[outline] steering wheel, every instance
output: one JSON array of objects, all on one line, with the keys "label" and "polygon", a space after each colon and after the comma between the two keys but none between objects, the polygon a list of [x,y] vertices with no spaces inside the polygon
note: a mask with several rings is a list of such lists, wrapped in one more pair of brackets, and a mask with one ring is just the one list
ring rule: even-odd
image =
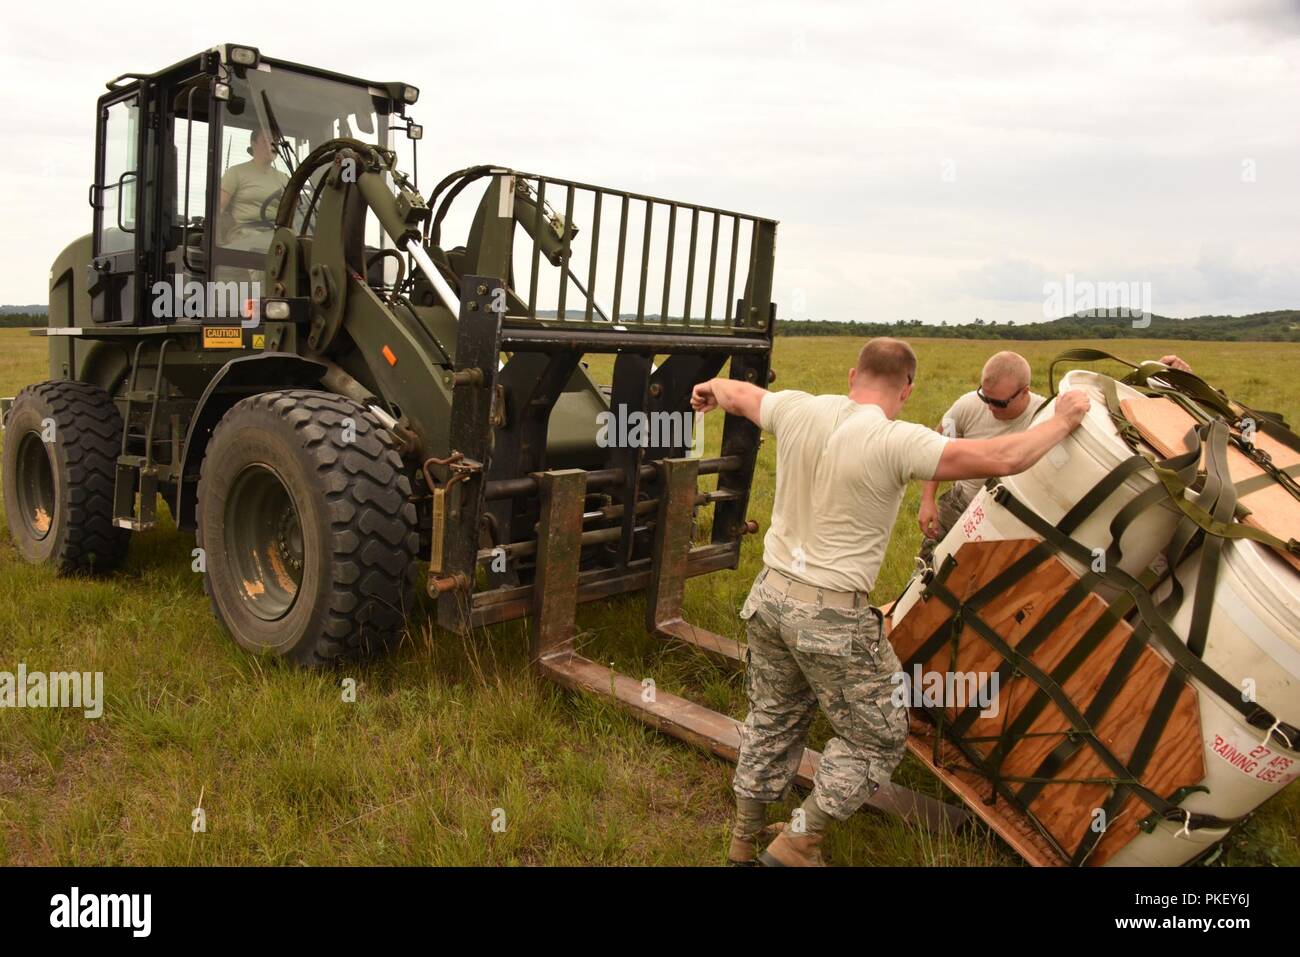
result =
[{"label": "steering wheel", "polygon": [[[273,202],[278,207],[279,202],[283,197],[284,189],[282,188],[268,195],[260,205],[258,217],[261,225],[273,228],[276,221],[275,216],[269,212],[268,208]],[[300,190],[297,199],[298,213],[305,213],[309,205],[308,197]]]},{"label": "steering wheel", "polygon": [[284,190],[282,188],[267,195],[262,202],[259,211],[259,219],[261,224],[274,226],[275,219],[268,213],[268,206],[274,202],[278,206],[278,202],[282,198]]}]

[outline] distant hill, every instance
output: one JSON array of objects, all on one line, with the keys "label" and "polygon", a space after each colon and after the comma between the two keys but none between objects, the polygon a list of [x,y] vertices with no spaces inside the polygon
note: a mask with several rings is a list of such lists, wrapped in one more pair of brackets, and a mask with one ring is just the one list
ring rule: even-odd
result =
[{"label": "distant hill", "polygon": [[917,338],[941,338],[1039,340],[1133,338],[1231,341],[1300,341],[1300,310],[1284,310],[1240,316],[1202,316],[1182,319],[1152,315],[1137,328],[1132,318],[1066,316],[1052,321],[1018,324],[976,321],[964,324],[924,324],[916,320],[887,323],[778,320],[777,333],[784,336],[862,336],[890,335]]}]

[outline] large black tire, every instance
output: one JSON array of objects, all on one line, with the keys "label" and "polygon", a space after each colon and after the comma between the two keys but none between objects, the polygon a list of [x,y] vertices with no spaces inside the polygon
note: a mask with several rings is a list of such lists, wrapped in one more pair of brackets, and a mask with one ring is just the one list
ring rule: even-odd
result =
[{"label": "large black tire", "polygon": [[242,648],[281,656],[310,667],[321,667],[342,657],[381,651],[399,639],[412,601],[409,572],[418,550],[417,518],[409,481],[391,437],[364,407],[341,396],[317,391],[296,390],[265,393],[239,401],[218,423],[204,455],[198,491],[197,540],[206,564],[205,585],[215,613]]},{"label": "large black tire", "polygon": [[23,389],[16,397],[6,419],[2,462],[4,504],[10,533],[20,555],[29,562],[50,564],[60,573],[108,573],[121,563],[129,547],[130,531],[113,525],[113,497],[117,458],[121,451],[122,419],[110,395],[98,386],[69,380],[47,381]]}]

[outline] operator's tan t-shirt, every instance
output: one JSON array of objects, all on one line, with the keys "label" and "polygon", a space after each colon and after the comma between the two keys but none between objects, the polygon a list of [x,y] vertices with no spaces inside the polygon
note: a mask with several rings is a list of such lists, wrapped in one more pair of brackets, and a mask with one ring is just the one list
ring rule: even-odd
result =
[{"label": "operator's tan t-shirt", "polygon": [[[1031,392],[1024,412],[1015,419],[1000,420],[993,416],[988,405],[981,400],[975,390],[960,396],[942,418],[940,429],[943,434],[953,438],[974,439],[986,439],[1023,431],[1028,428],[1035,413],[1046,400],[1039,394]],[[959,481],[954,484],[961,501],[968,504],[984,485],[984,480],[978,478]]]},{"label": "operator's tan t-shirt", "polygon": [[[272,167],[262,167],[253,160],[230,167],[221,178],[221,189],[232,197],[227,208],[233,219],[234,227],[226,242],[234,242],[249,226],[262,223],[261,207],[268,197],[282,190],[288,181],[288,175]],[[270,203],[266,212],[267,219],[274,220],[277,210],[278,203]]]},{"label": "operator's tan t-shirt", "polygon": [[764,563],[799,582],[837,591],[870,591],[880,568],[908,481],[932,479],[948,439],[923,425],[888,419],[880,406],[856,403],[844,395],[812,395],[792,389],[765,395],[760,406],[760,425],[777,437],[776,491],[770,527],[764,539]]}]

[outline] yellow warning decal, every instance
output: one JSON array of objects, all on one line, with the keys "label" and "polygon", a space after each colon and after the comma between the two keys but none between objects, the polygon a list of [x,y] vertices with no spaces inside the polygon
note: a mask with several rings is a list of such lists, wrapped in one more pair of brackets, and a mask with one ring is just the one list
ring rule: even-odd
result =
[{"label": "yellow warning decal", "polygon": [[208,349],[220,348],[237,349],[243,348],[243,330],[239,327],[223,326],[219,327],[203,327],[203,348]]},{"label": "yellow warning decal", "polygon": [[265,349],[266,345],[266,338],[265,334],[254,334],[252,338],[252,344],[254,349]]}]

